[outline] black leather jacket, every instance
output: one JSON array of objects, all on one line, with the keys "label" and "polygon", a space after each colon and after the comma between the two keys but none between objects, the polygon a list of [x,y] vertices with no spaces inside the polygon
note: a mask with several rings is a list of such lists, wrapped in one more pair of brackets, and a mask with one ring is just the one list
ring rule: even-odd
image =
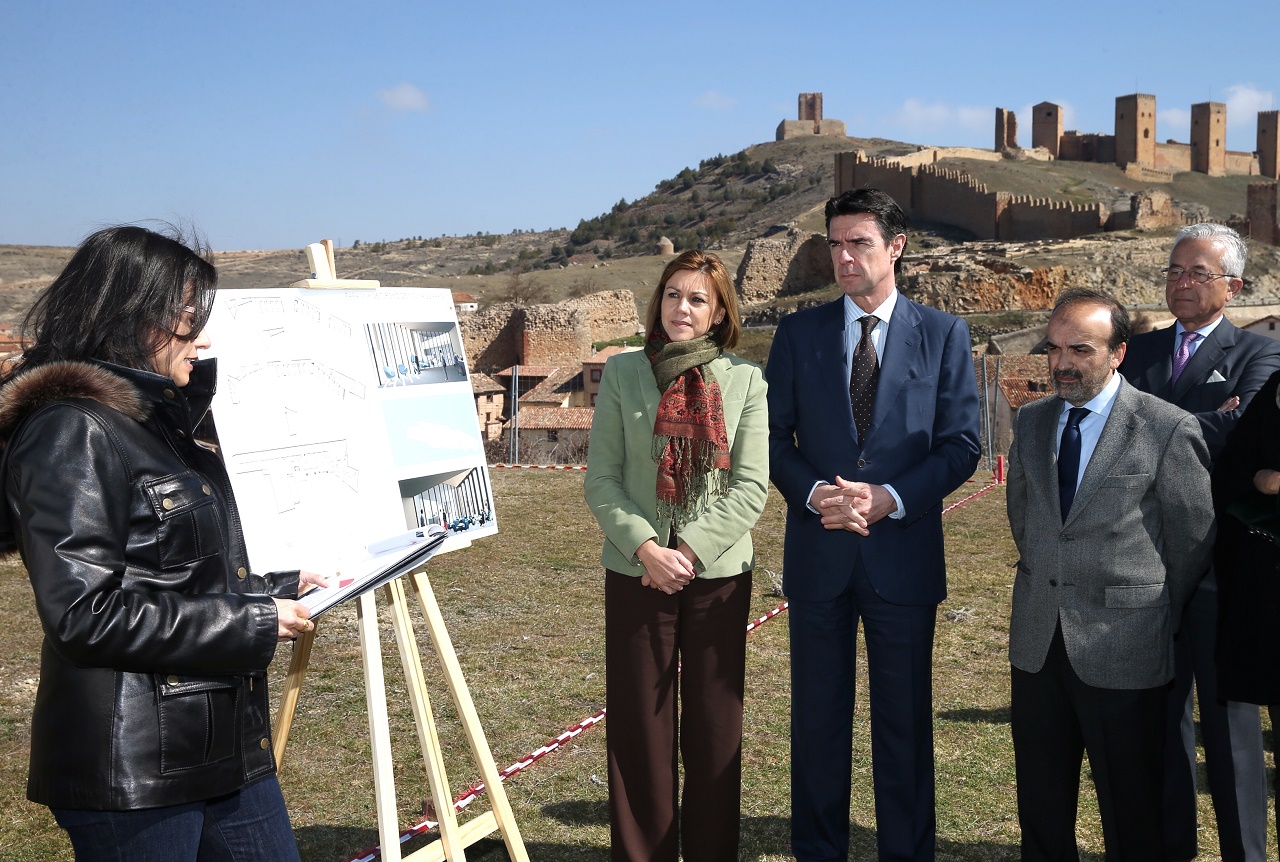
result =
[{"label": "black leather jacket", "polygon": [[54,363],[25,373],[0,388],[0,458],[6,502],[0,513],[0,537],[16,544],[29,573],[44,634],[40,681],[34,710],[28,794],[30,800],[62,809],[123,810],[175,805],[225,794],[274,771],[265,672],[277,646],[277,614],[271,596],[296,596],[298,572],[251,575],[238,514],[221,458],[194,440],[193,430],[212,398],[215,367],[210,359],[198,363],[185,390],[161,375],[106,364]]}]

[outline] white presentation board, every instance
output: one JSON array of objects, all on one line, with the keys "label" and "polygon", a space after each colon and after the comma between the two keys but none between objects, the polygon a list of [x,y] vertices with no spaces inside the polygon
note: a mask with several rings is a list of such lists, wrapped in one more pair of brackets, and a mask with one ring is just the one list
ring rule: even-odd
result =
[{"label": "white presentation board", "polygon": [[[438,289],[319,290],[284,288],[264,290],[220,290],[207,328],[218,363],[218,388],[213,413],[255,571],[302,568],[351,580],[386,565],[388,556],[408,554],[413,534],[435,525],[452,531],[439,549],[448,550],[498,531],[478,419],[450,291]],[[393,550],[379,559],[368,552],[369,545]]]}]

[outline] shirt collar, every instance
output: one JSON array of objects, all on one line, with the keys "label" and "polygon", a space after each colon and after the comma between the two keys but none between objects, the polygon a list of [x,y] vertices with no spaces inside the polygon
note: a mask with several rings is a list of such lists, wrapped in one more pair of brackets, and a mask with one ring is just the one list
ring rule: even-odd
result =
[{"label": "shirt collar", "polygon": [[[875,315],[880,321],[887,324],[891,317],[900,293],[895,288],[890,294],[885,301],[870,313]],[[844,317],[846,328],[868,314],[859,307],[848,294],[844,294]]]}]

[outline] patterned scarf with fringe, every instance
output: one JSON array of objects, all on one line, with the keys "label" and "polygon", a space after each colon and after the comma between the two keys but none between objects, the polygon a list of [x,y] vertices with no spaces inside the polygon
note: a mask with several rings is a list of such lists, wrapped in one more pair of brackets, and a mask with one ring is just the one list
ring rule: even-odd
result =
[{"label": "patterned scarf with fringe", "polygon": [[721,497],[727,492],[730,461],[721,390],[707,364],[722,352],[711,336],[707,335],[686,342],[671,342],[661,327],[656,327],[645,346],[661,396],[654,428],[653,455],[658,466],[656,493],[658,517],[670,517],[677,533],[704,509],[710,497]]}]

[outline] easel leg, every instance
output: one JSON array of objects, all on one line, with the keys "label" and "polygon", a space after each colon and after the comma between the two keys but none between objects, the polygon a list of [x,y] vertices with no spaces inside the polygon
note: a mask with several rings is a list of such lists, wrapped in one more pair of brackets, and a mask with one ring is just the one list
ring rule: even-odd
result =
[{"label": "easel leg", "polygon": [[468,740],[474,760],[479,767],[491,801],[492,812],[512,862],[528,862],[528,857],[501,780],[464,678],[437,602],[426,574],[420,571],[410,576],[423,611],[427,628]]},{"label": "easel leg", "polygon": [[429,787],[439,823],[440,839],[446,859],[450,862],[463,862],[465,845],[459,835],[459,829],[435,724],[427,692],[416,638],[408,611],[408,604],[401,579],[397,578],[385,586],[386,596],[392,611],[399,652],[406,676],[406,682],[424,761],[427,770]]},{"label": "easel leg", "polygon": [[294,641],[290,667],[286,677],[280,704],[276,716],[273,751],[274,757],[278,771],[282,769],[284,752],[306,673],[316,632],[314,625],[311,630],[301,635]]},{"label": "easel leg", "polygon": [[396,806],[386,693],[374,593],[368,592],[357,597],[358,626],[366,688],[379,836],[383,861],[388,862],[401,862],[398,817]]}]

